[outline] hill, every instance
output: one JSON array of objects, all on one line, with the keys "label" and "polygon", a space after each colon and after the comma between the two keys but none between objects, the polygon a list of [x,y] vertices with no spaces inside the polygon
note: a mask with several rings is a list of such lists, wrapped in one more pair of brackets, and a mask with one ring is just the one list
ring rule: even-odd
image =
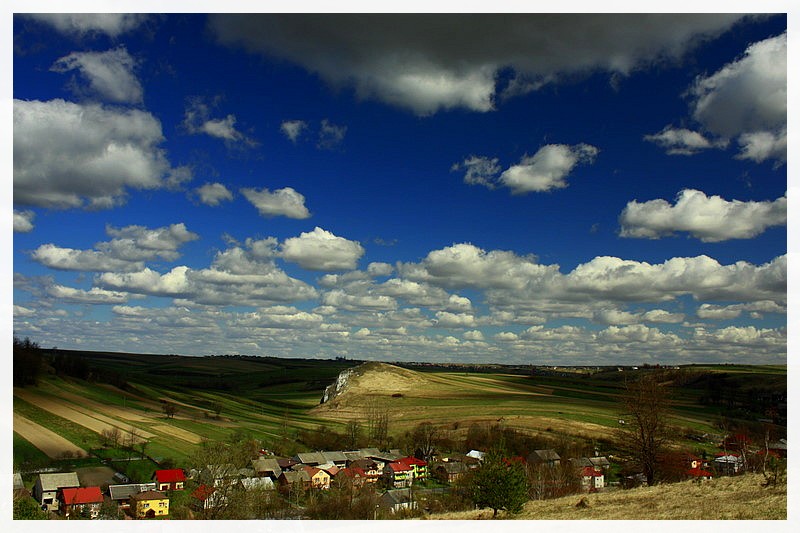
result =
[{"label": "hill", "polygon": [[[693,481],[580,495],[573,495],[555,499],[528,502],[520,515],[501,515],[505,518],[524,520],[756,520],[787,520],[787,487],[785,481],[777,486],[765,488],[760,485],[764,478],[756,473],[733,477],[722,477],[699,484]],[[431,515],[426,518],[437,520],[466,520],[491,518],[492,510],[475,510]]]}]

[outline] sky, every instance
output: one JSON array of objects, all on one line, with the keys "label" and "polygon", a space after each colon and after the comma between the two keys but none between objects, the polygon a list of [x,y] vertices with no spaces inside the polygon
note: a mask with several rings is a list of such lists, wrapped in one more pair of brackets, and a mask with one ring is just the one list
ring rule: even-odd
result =
[{"label": "sky", "polygon": [[232,354],[401,361],[566,365],[731,363],[784,364],[787,358],[787,16],[675,14],[291,15],[180,14],[13,15],[13,332],[45,347],[191,355]]}]

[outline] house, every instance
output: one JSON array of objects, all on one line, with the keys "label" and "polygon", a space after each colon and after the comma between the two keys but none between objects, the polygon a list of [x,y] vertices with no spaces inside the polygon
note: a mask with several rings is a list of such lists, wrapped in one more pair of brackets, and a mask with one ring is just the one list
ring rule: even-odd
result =
[{"label": "house", "polygon": [[384,471],[384,476],[387,477],[395,488],[402,488],[409,487],[413,481],[413,467],[405,463],[396,461],[385,464]]},{"label": "house", "polygon": [[337,480],[348,479],[353,485],[358,487],[362,486],[369,481],[369,479],[364,470],[356,466],[350,466],[338,470],[337,474],[335,475],[335,479]]},{"label": "house", "polygon": [[330,486],[331,476],[324,470],[311,466],[307,466],[303,469],[309,476],[312,488],[327,490]]},{"label": "house", "polygon": [[150,483],[138,484],[127,484],[109,485],[108,490],[111,501],[117,503],[120,508],[127,509],[130,507],[130,498],[135,494],[148,491],[156,491],[157,485],[154,481]]},{"label": "house", "polygon": [[604,475],[601,469],[593,467],[583,467],[581,471],[581,485],[583,490],[590,492],[595,492],[602,489],[604,486]]},{"label": "house", "polygon": [[58,493],[59,489],[80,487],[80,483],[76,472],[70,472],[66,473],[53,473],[39,474],[33,488],[33,497],[41,506],[43,510],[50,511],[58,511],[60,506],[58,498]]},{"label": "house", "polygon": [[347,457],[344,452],[340,451],[323,451],[321,453],[326,463],[331,463],[337,466],[341,467],[346,466],[347,461]]},{"label": "house", "polygon": [[553,449],[543,449],[541,450],[535,450],[528,455],[527,462],[532,465],[544,465],[552,467],[560,466],[560,457]]},{"label": "house", "polygon": [[413,510],[417,509],[417,503],[410,489],[402,489],[398,490],[387,490],[380,498],[379,505],[385,509],[389,510],[392,514],[406,510]]},{"label": "house", "polygon": [[303,470],[298,471],[290,471],[284,472],[278,477],[279,489],[280,491],[286,493],[293,491],[306,490],[311,487],[311,478],[307,471]]},{"label": "house", "polygon": [[744,467],[744,462],[742,458],[736,454],[723,454],[719,454],[719,455],[713,460],[718,472],[722,475],[733,475],[738,473]]},{"label": "house", "polygon": [[131,512],[135,518],[153,518],[159,516],[167,516],[169,512],[169,500],[167,496],[164,492],[149,490],[147,491],[138,493],[131,496],[130,499]]},{"label": "house", "polygon": [[409,456],[398,459],[396,462],[400,462],[409,466],[412,468],[412,478],[417,479],[423,480],[427,478],[428,474],[428,465],[426,461],[413,457]]},{"label": "house", "polygon": [[485,454],[484,452],[477,450],[472,450],[466,454],[466,456],[472,458],[476,459],[480,461],[483,461]]},{"label": "house", "polygon": [[259,477],[267,477],[276,480],[280,475],[282,471],[277,459],[273,457],[266,457],[262,456],[257,459],[251,461],[255,475]]},{"label": "house", "polygon": [[203,484],[201,484],[192,492],[191,496],[192,500],[190,506],[197,511],[202,511],[212,509],[218,507],[224,503],[226,499],[223,493],[214,487]]},{"label": "house", "polygon": [[91,519],[97,518],[104,499],[100,487],[96,486],[88,487],[64,488],[59,490],[60,511],[65,517],[80,516],[87,512]]},{"label": "house", "polygon": [[702,469],[699,465],[698,467],[693,467],[685,471],[686,475],[693,479],[700,480],[709,480],[713,479],[713,473],[707,470]]},{"label": "house", "polygon": [[382,476],[382,468],[379,467],[377,462],[371,459],[363,458],[349,462],[348,468],[356,468],[363,471],[367,482],[374,483]]},{"label": "house", "polygon": [[157,482],[157,491],[172,490],[183,490],[186,478],[183,469],[168,469],[166,470],[156,470],[153,475],[153,479]]},{"label": "house", "polygon": [[468,466],[464,462],[458,461],[448,461],[446,462],[436,463],[433,467],[432,475],[438,479],[450,483],[452,483],[456,481],[470,470]]},{"label": "house", "polygon": [[310,453],[299,453],[291,458],[297,463],[298,463],[310,466],[317,466],[328,462],[321,452],[312,452]]},{"label": "house", "polygon": [[593,457],[588,457],[591,466],[602,469],[605,472],[611,465],[610,461],[604,456],[597,456]]},{"label": "house", "polygon": [[269,477],[246,477],[239,480],[242,486],[246,490],[273,490],[275,487],[273,480]]},{"label": "house", "polygon": [[276,459],[282,472],[290,471],[299,463],[293,459],[289,458],[283,458],[279,457]]}]

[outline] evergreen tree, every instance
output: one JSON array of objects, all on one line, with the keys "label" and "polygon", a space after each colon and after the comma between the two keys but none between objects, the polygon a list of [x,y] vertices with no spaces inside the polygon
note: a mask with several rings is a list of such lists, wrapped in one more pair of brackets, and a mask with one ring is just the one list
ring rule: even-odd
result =
[{"label": "evergreen tree", "polygon": [[482,464],[473,475],[472,484],[473,502],[480,508],[488,507],[493,509],[493,517],[497,516],[498,509],[514,514],[521,512],[524,504],[528,499],[527,475],[522,463],[506,459],[500,449],[493,449],[487,453]]}]

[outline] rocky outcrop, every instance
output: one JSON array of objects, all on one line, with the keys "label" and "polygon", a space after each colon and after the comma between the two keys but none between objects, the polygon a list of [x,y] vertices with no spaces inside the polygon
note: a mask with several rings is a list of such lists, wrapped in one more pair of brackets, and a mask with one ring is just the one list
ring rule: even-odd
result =
[{"label": "rocky outcrop", "polygon": [[343,392],[346,388],[351,378],[355,373],[354,367],[343,371],[338,375],[336,381],[332,384],[325,388],[320,404],[323,404],[331,400]]}]

